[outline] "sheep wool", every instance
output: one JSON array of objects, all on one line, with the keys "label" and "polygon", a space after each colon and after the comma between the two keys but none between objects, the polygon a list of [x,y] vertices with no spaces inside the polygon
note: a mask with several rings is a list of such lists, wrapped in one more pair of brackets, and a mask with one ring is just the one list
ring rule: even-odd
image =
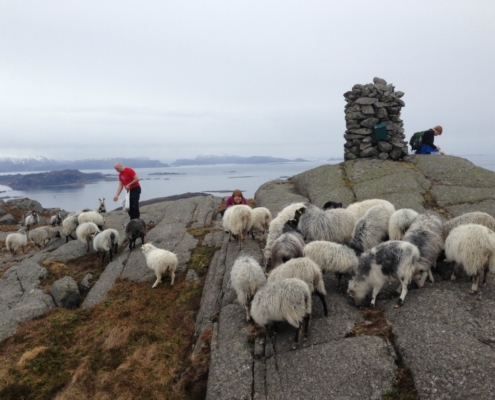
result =
[{"label": "sheep wool", "polygon": [[108,251],[110,262],[113,258],[113,254],[117,254],[119,239],[119,234],[117,230],[113,229],[107,229],[101,232],[97,232],[93,237],[93,247],[98,255],[102,252],[102,261],[103,263],[106,254]]},{"label": "sheep wool", "polygon": [[11,252],[13,256],[16,252],[20,247],[22,249],[23,253],[25,253],[24,248],[27,244],[27,237],[26,232],[22,231],[12,233],[8,235],[7,236],[5,241],[7,250]]},{"label": "sheep wool", "polygon": [[177,256],[173,253],[169,251],[157,248],[150,243],[146,243],[141,246],[141,249],[145,257],[148,268],[152,269],[155,272],[156,280],[152,287],[155,288],[162,281],[162,277],[166,272],[170,272],[171,282],[172,287],[175,279],[175,271],[178,265],[178,261]]},{"label": "sheep wool", "polygon": [[253,230],[261,231],[264,239],[265,235],[269,228],[269,225],[272,220],[272,216],[270,212],[267,208],[263,207],[257,207],[251,210],[252,214],[252,226],[251,233],[254,240]]},{"label": "sheep wool", "polygon": [[251,230],[253,223],[252,214],[252,210],[250,206],[244,205],[235,205],[228,208],[225,212],[222,220],[224,229],[229,232],[229,242],[233,234],[237,237],[239,245],[238,249],[241,250],[242,248],[242,240],[246,237],[248,232]]},{"label": "sheep wool", "polygon": [[355,214],[357,220],[363,217],[366,212],[372,207],[378,205],[385,205],[394,208],[393,204],[386,200],[380,199],[368,199],[362,201],[353,203],[348,206],[347,210]]},{"label": "sheep wool", "polygon": [[98,212],[94,211],[87,211],[80,214],[79,213],[78,220],[79,224],[85,223],[87,222],[91,222],[95,224],[100,228],[98,229],[103,229],[104,223],[105,223],[104,219]]},{"label": "sheep wool", "polygon": [[490,215],[486,213],[482,212],[469,212],[471,213],[466,213],[452,219],[444,223],[444,237],[446,238],[449,234],[451,230],[458,226],[466,224],[475,224],[482,225],[494,231],[495,231],[495,219]]},{"label": "sheep wool", "polygon": [[100,232],[100,230],[96,224],[92,222],[84,222],[77,227],[76,232],[77,239],[86,245],[88,253],[90,250],[89,244],[92,238],[96,233]]},{"label": "sheep wool", "polygon": [[72,235],[76,230],[79,224],[78,217],[77,213],[74,215],[70,215],[65,218],[62,223],[62,231],[63,233],[66,237],[66,244],[68,241],[70,236],[71,239],[75,239]]},{"label": "sheep wool", "polygon": [[141,237],[141,245],[143,245],[147,231],[146,233],[146,223],[141,219],[133,219],[123,226],[124,234],[126,238],[129,242],[129,248],[131,252],[135,246],[136,240]]},{"label": "sheep wool", "polygon": [[342,208],[338,208],[334,209],[327,209],[325,212],[326,217],[330,220],[330,227],[328,233],[328,237],[329,241],[341,244],[348,244],[351,240],[354,227],[357,220],[356,214],[350,212],[346,209]]},{"label": "sheep wool", "polygon": [[36,211],[32,211],[30,215],[28,215],[25,219],[25,225],[27,229],[28,230],[29,230],[31,226],[36,225],[39,223],[39,216]]},{"label": "sheep wool", "polygon": [[249,311],[252,300],[257,290],[266,284],[266,277],[259,263],[253,258],[249,256],[240,256],[235,262],[231,271],[231,280],[232,286],[236,293],[238,302],[245,307],[247,321],[251,320],[250,317]]},{"label": "sheep wool", "polygon": [[399,209],[392,214],[389,221],[388,232],[389,236],[389,240],[402,240],[406,232],[414,220],[419,214],[415,211],[411,209]]}]

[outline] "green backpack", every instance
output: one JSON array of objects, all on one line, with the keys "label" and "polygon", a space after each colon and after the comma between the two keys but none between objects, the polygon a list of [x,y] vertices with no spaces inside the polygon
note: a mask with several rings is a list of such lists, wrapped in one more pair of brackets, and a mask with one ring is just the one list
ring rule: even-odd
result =
[{"label": "green backpack", "polygon": [[422,146],[423,145],[422,138],[425,131],[422,131],[414,133],[409,142],[410,146],[411,146],[412,150],[419,150]]}]

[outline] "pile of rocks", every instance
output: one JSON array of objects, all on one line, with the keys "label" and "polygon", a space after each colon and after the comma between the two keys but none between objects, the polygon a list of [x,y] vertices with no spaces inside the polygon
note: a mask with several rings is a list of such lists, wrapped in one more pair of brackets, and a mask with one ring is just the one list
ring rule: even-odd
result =
[{"label": "pile of rocks", "polygon": [[[354,85],[352,89],[344,94],[347,103],[345,107],[346,131],[344,135],[346,142],[344,146],[344,157],[346,161],[358,158],[373,158],[398,160],[409,154],[404,132],[403,122],[400,116],[401,108],[406,105],[401,98],[405,94],[400,91],[394,91],[394,86],[383,79],[375,77],[372,83],[363,85],[359,84]],[[385,123],[387,132],[387,138],[383,140],[375,140],[374,126],[381,123]]]}]

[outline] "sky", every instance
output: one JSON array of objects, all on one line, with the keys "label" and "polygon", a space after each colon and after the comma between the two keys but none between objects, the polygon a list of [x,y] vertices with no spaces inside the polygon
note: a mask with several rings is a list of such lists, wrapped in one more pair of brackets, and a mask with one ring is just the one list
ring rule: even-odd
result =
[{"label": "sky", "polygon": [[494,125],[495,66],[495,0],[448,0],[300,1],[284,0],[132,1],[0,0],[0,156],[42,156],[64,159],[123,157],[148,157],[166,162],[208,154],[260,155],[288,158],[325,159],[343,157],[345,123],[343,94],[357,84],[372,83],[374,77],[381,77],[404,93],[405,106],[401,113],[407,138],[415,132],[442,124],[444,134],[435,141],[448,155],[494,154],[491,136]]}]

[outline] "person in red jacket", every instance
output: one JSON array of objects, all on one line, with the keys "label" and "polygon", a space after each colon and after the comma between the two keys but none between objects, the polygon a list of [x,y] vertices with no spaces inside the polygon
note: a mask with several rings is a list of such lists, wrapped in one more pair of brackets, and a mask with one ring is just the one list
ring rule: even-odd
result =
[{"label": "person in red jacket", "polygon": [[119,173],[119,185],[115,197],[112,199],[116,202],[124,187],[129,194],[130,202],[128,212],[130,219],[139,219],[140,215],[139,206],[139,201],[141,192],[141,188],[139,182],[140,178],[138,176],[132,168],[124,167],[120,162],[116,162],[114,166],[115,170]]}]

